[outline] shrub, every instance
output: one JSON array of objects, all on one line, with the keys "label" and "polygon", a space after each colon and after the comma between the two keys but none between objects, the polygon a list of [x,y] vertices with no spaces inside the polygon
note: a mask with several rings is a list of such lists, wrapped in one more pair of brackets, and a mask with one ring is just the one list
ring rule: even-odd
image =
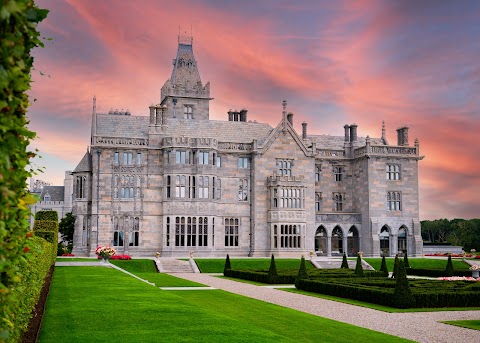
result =
[{"label": "shrub", "polygon": [[449,277],[453,276],[455,272],[453,266],[451,256],[449,253],[447,263],[445,271],[445,276]]},{"label": "shrub", "polygon": [[53,221],[58,222],[58,213],[55,211],[47,210],[44,210],[36,212],[35,217],[35,221],[39,220],[42,221]]},{"label": "shrub", "polygon": [[273,254],[272,254],[270,266],[268,273],[268,278],[269,282],[267,283],[274,283],[273,280],[274,280],[278,277],[278,273],[276,267],[274,256]]},{"label": "shrub", "polygon": [[410,308],[415,306],[415,299],[413,296],[409,286],[407,276],[405,271],[404,262],[399,260],[399,264],[397,272],[395,289],[393,297],[394,306],[398,308]]},{"label": "shrub", "polygon": [[404,266],[405,268],[409,268],[410,266],[409,267],[408,257],[407,250],[404,250]]},{"label": "shrub", "polygon": [[394,266],[392,277],[392,278],[396,278],[398,273],[399,262],[398,255],[395,255]]},{"label": "shrub", "polygon": [[225,271],[231,269],[231,264],[229,256],[229,254],[227,254],[225,262],[224,270],[224,274],[225,276]]},{"label": "shrub", "polygon": [[386,262],[385,255],[384,257],[383,255],[380,269],[381,273],[382,271],[387,278],[389,274],[388,269]]},{"label": "shrub", "polygon": [[357,259],[355,271],[355,275],[360,276],[358,277],[363,277],[364,275],[362,264],[362,261],[361,256],[359,253],[357,256]]},{"label": "shrub", "polygon": [[306,267],[304,255],[303,257],[302,255],[300,265],[298,273],[297,278],[301,279],[304,278],[308,278],[308,275]]},{"label": "shrub", "polygon": [[38,237],[45,239],[47,242],[52,243],[56,243],[58,237],[55,232],[45,231],[35,231],[34,234],[37,238]]},{"label": "shrub", "polygon": [[[58,223],[57,221],[43,220],[35,219],[34,225],[33,227],[33,231],[47,231],[56,232],[58,229]],[[53,212],[55,211],[50,211]]]},{"label": "shrub", "polygon": [[344,253],[343,256],[341,267],[342,268],[348,269],[349,267],[348,265],[346,253]]}]

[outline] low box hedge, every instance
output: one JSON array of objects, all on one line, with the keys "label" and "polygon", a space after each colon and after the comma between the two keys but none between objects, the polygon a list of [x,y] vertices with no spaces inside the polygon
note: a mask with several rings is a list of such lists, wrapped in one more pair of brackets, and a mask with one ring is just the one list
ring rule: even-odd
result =
[{"label": "low box hedge", "polygon": [[[296,286],[298,289],[323,294],[353,299],[392,307],[396,307],[394,300],[394,292],[396,281],[388,278],[380,279],[355,278],[345,279],[332,278],[328,279],[322,279],[310,280],[306,279],[298,280]],[[480,307],[480,285],[472,282],[464,281],[417,280],[409,280],[410,289],[415,300],[415,308],[464,307]]]},{"label": "low box hedge", "polygon": [[[446,269],[433,269],[413,268],[406,268],[406,271],[408,275],[422,276],[431,277],[446,277]],[[454,270],[454,276],[471,276],[471,273],[472,274],[470,270]]]},{"label": "low box hedge", "polygon": [[42,210],[44,211],[39,211],[35,213],[35,220],[48,221],[53,221],[58,222],[58,214],[56,211],[48,210]]}]

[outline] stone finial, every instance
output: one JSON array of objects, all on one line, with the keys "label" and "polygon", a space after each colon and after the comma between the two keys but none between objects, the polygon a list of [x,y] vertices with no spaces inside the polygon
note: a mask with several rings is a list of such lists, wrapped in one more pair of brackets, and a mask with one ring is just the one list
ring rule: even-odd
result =
[{"label": "stone finial", "polygon": [[383,143],[383,144],[388,145],[388,140],[387,142],[386,136],[385,121],[382,121],[382,135],[381,139]]}]

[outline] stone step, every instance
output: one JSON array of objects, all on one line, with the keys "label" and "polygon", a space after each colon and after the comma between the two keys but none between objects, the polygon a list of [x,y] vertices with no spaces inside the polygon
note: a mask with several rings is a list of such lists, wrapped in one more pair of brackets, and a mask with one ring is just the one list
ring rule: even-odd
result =
[{"label": "stone step", "polygon": [[185,261],[172,259],[162,259],[164,258],[156,260],[157,267],[160,272],[169,273],[194,273],[194,271],[189,261]]}]

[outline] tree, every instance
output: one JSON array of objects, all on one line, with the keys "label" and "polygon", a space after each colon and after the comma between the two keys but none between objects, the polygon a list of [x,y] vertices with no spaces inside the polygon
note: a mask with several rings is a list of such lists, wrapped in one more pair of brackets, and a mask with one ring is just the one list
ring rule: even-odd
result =
[{"label": "tree", "polygon": [[308,278],[308,273],[306,267],[305,259],[303,255],[302,254],[299,270],[297,277],[299,279],[303,279]]},{"label": "tree", "polygon": [[398,268],[396,278],[396,284],[393,298],[394,306],[398,308],[409,308],[414,307],[416,302],[414,297],[410,289],[405,269],[404,264],[401,259],[398,264]]},{"label": "tree", "polygon": [[342,268],[348,269],[349,268],[347,260],[346,253],[344,253],[343,256],[341,267]]},{"label": "tree", "polygon": [[381,271],[383,272],[386,277],[388,277],[389,274],[388,269],[386,262],[385,256],[383,256],[382,259],[380,270]]},{"label": "tree", "polygon": [[277,271],[275,262],[274,255],[272,254],[270,266],[268,273],[267,280],[268,278],[268,283],[274,283],[278,276],[278,272]]},{"label": "tree", "polygon": [[226,271],[226,270],[230,270],[231,269],[231,265],[230,261],[229,254],[227,254],[224,268],[224,275]]},{"label": "tree", "polygon": [[361,256],[359,253],[357,256],[357,259],[355,271],[355,275],[360,276],[358,277],[363,277],[364,275],[362,264],[362,261]]},{"label": "tree", "polygon": [[62,237],[62,240],[68,243],[69,244],[73,244],[74,226],[76,218],[73,216],[71,212],[67,212],[64,218],[62,218],[59,224],[59,231]]}]

